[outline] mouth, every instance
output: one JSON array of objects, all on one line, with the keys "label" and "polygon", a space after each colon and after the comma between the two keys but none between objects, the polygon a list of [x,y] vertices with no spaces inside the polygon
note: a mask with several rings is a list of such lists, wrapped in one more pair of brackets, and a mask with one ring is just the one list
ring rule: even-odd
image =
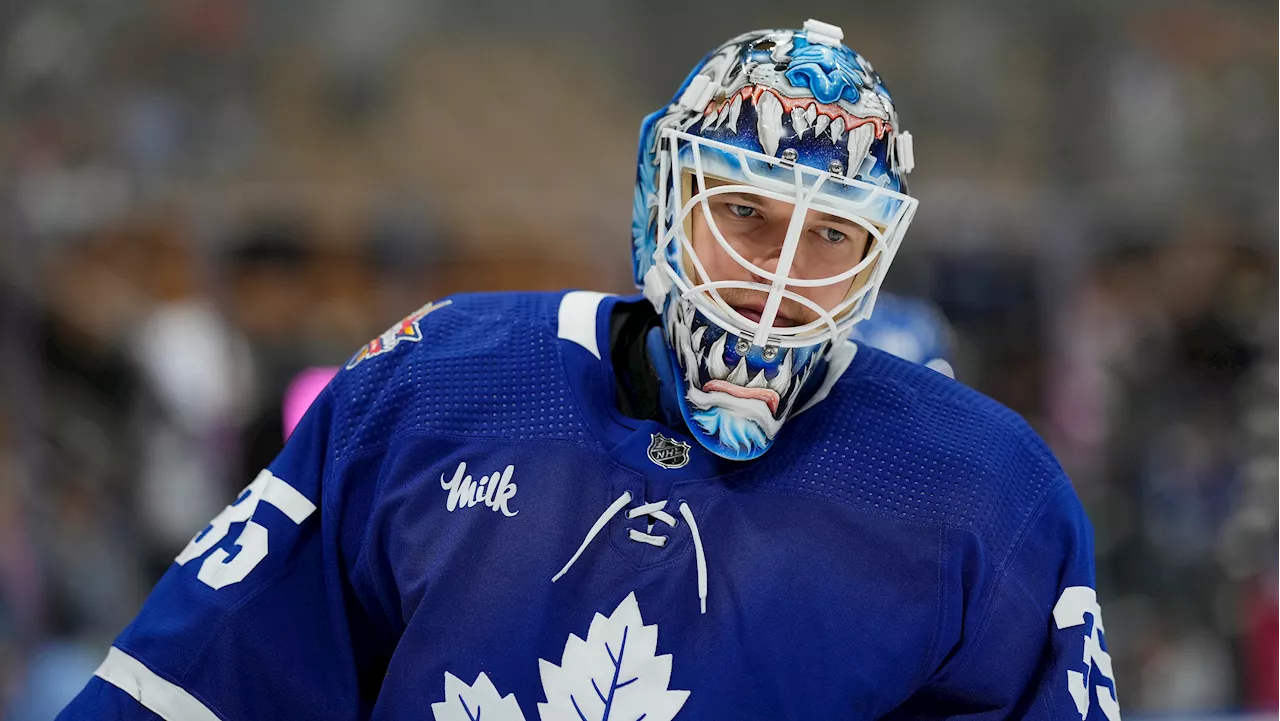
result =
[{"label": "mouth", "polygon": [[[764,305],[735,305],[731,307],[742,316],[752,322],[758,323],[763,316]],[[793,327],[799,324],[795,320],[788,315],[780,308],[775,317],[773,322],[773,326],[778,327]]]}]

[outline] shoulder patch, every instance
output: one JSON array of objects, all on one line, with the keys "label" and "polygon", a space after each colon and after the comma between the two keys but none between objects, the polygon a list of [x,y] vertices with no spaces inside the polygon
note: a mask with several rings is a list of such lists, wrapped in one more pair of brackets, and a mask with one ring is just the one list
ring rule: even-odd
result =
[{"label": "shoulder patch", "polygon": [[430,302],[413,312],[358,350],[345,366],[349,371],[367,359],[390,352],[403,342],[420,342],[423,337],[420,325],[421,320],[430,313],[451,304],[451,299],[439,302]]}]

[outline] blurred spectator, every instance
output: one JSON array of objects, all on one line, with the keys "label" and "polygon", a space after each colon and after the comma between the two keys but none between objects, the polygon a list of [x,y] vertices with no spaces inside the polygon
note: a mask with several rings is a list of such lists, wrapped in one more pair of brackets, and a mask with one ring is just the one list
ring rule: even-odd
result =
[{"label": "blurred spectator", "polygon": [[1275,573],[1271,573],[1257,582],[1244,597],[1243,619],[1243,667],[1245,671],[1245,701],[1248,708],[1264,711],[1277,709],[1280,704],[1280,649],[1274,641],[1280,636],[1280,598],[1277,594]]},{"label": "blurred spectator", "polygon": [[139,501],[145,522],[163,548],[179,547],[225,504],[224,480],[235,467],[226,462],[236,424],[246,403],[241,391],[250,380],[248,348],[239,330],[225,321],[203,288],[193,246],[181,227],[163,222],[149,249],[149,267],[146,279],[150,310],[129,336],[129,353],[148,385],[151,402],[145,416],[138,419],[140,437],[145,440],[139,478]]},{"label": "blurred spectator", "polygon": [[1228,707],[1232,701],[1234,668],[1227,646],[1219,636],[1204,628],[1169,622],[1159,633],[1138,678],[1138,693],[1134,706],[1149,712],[1216,712]]},{"label": "blurred spectator", "polygon": [[243,459],[231,480],[236,491],[268,464],[279,450],[284,436],[282,418],[282,398],[293,377],[309,364],[304,349],[305,331],[315,323],[309,274],[313,263],[314,249],[309,227],[291,217],[253,220],[229,252],[225,262],[231,318],[246,335],[252,347],[253,386],[241,440]]}]

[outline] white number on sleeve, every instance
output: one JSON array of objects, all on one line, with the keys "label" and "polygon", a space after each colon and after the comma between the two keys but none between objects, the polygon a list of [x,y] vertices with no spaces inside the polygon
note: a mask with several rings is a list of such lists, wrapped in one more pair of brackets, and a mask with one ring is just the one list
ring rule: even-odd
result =
[{"label": "white number on sleeve", "polygon": [[296,524],[300,524],[315,511],[315,505],[291,486],[267,470],[263,470],[245,489],[233,504],[229,505],[212,520],[207,528],[193,538],[174,561],[180,565],[205,555],[225,538],[232,523],[247,522],[234,543],[240,548],[233,558],[226,550],[219,548],[210,553],[201,565],[197,577],[208,586],[217,589],[242,581],[268,554],[268,528],[251,520],[259,502],[264,502],[279,509]]},{"label": "white number on sleeve", "polygon": [[[1089,687],[1094,668],[1115,687],[1111,656],[1102,648],[1103,632],[1103,622],[1095,590],[1086,586],[1073,586],[1065,589],[1054,607],[1053,615],[1056,626],[1059,630],[1085,625],[1085,615],[1092,615],[1093,621],[1091,632],[1083,637],[1083,661],[1086,671],[1067,670],[1068,689],[1083,720],[1088,715],[1090,700]],[[1100,709],[1109,721],[1121,721],[1118,703],[1111,689],[1100,685],[1095,685]]]}]

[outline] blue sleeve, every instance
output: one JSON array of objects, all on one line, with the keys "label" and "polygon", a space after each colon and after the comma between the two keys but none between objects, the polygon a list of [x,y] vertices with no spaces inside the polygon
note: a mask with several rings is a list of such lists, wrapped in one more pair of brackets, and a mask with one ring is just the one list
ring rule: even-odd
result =
[{"label": "blue sleeve", "polygon": [[385,615],[368,611],[380,607],[361,558],[361,544],[379,474],[377,454],[334,461],[330,435],[338,415],[334,409],[334,383],[314,403],[279,456],[247,488],[181,551],[132,624],[118,637],[92,681],[60,715],[58,719],[188,719],[211,720],[367,718],[394,641]]},{"label": "blue sleeve", "polygon": [[1103,634],[1104,628],[1095,590],[1092,529],[1072,488],[1066,482],[1045,501],[995,581],[990,601],[976,613],[977,632],[973,640],[960,647],[917,698],[910,702],[906,718],[989,720],[1012,718],[1063,721],[1120,721],[1114,677]]}]

